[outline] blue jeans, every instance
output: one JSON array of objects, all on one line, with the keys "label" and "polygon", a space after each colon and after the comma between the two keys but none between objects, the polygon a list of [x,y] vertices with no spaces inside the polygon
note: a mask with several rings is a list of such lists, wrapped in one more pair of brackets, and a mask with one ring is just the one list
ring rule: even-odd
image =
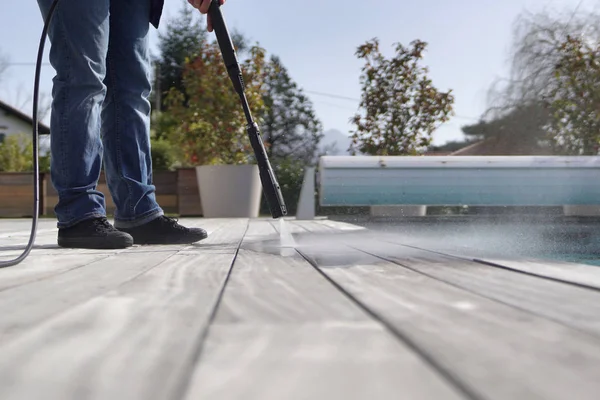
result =
[{"label": "blue jeans", "polygon": [[[103,166],[111,196],[116,206],[115,226],[124,228],[143,224],[164,213],[157,203],[153,184],[150,139],[150,75],[149,30],[150,0],[60,0],[49,29],[50,50],[49,57],[56,74],[53,79],[51,123],[51,178],[60,198],[55,208],[59,228],[68,227],[86,219],[106,216],[105,197],[96,187]],[[53,0],[38,0],[42,16],[46,17]]]}]

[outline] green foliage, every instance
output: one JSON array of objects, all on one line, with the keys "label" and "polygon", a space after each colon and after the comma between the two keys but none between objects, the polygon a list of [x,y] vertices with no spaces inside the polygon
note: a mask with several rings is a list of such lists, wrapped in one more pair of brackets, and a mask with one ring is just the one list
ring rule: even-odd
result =
[{"label": "green foliage", "polygon": [[352,136],[353,141],[350,150],[353,154],[360,153],[371,155],[414,155],[425,151],[432,141],[432,134],[439,124],[447,121],[453,109],[454,98],[451,92],[440,92],[432,84],[431,79],[427,76],[428,68],[419,66],[427,43],[418,40],[412,41],[410,49],[400,44],[395,44],[395,56],[387,60],[380,51],[378,39],[373,39],[357,49],[356,56],[365,61],[360,80],[362,86],[361,111],[351,119],[356,128]]},{"label": "green foliage", "polygon": [[[0,143],[0,172],[29,172],[33,171],[33,149],[31,135],[22,133],[21,134],[11,135],[7,136],[4,141]],[[39,168],[40,172],[50,172],[50,154],[39,156]]]},{"label": "green foliage", "polygon": [[49,152],[48,154],[39,156],[39,168],[40,172],[50,172],[51,164],[51,156]]},{"label": "green foliage", "polygon": [[[281,188],[282,194],[287,206],[289,215],[295,215],[297,210],[298,202],[304,177],[304,170],[306,165],[303,160],[301,160],[290,158],[279,159],[277,163],[273,165],[273,169]],[[263,196],[263,201],[261,207],[261,214],[269,214],[269,210],[268,205]]]},{"label": "green foliage", "polygon": [[564,154],[581,155],[597,155],[600,142],[600,45],[586,41],[583,37],[575,37],[569,36],[560,47],[560,57],[554,68],[555,84],[547,99],[552,115],[549,130],[553,144],[557,150]]},{"label": "green foliage", "polygon": [[[201,54],[204,45],[208,40],[208,35],[204,21],[197,11],[184,1],[177,16],[168,22],[164,33],[159,33],[159,56],[155,61],[156,72],[152,102],[156,103],[156,96],[161,96],[161,111],[167,111],[168,105],[162,97],[173,88],[180,92],[185,93],[183,78],[185,67],[188,59],[193,59]],[[248,41],[242,34],[234,30],[231,34],[232,40],[235,45],[239,55],[245,54],[250,48]],[[162,135],[163,130],[157,130],[158,138]]]},{"label": "green foliage", "polygon": [[8,135],[1,144],[0,142],[0,171],[5,172],[29,172],[33,170],[33,159],[32,140],[28,135],[24,134]]},{"label": "green foliage", "polygon": [[265,81],[265,94],[264,98],[265,108],[261,129],[269,157],[275,164],[281,159],[292,158],[296,160],[300,160],[305,164],[314,163],[319,143],[323,136],[321,123],[316,116],[311,102],[290,76],[288,71],[283,65],[278,57],[272,56],[266,68]]},{"label": "green foliage", "polygon": [[[246,131],[246,122],[239,97],[233,88],[217,44],[207,42],[202,45],[198,56],[187,61],[183,76],[183,92],[172,86],[165,99],[170,111],[159,118],[161,127],[166,129],[163,134],[172,143],[183,166],[226,164],[242,164],[251,162],[253,154]],[[249,57],[240,63],[246,88],[246,94],[251,108],[256,115],[262,115],[264,107],[264,90],[265,56],[264,50],[256,46],[249,49]]]},{"label": "green foliage", "polygon": [[[156,62],[157,72],[155,84],[155,90],[161,93],[153,93],[153,95],[161,94],[161,96],[172,88],[182,91],[184,90],[183,81],[183,72],[187,57],[194,57],[200,54],[203,45],[207,39],[207,32],[201,20],[196,16],[197,12],[187,4],[183,4],[178,16],[170,21],[167,25],[165,33],[159,33],[159,41],[158,45],[160,56]],[[163,101],[162,107],[166,106]]]},{"label": "green foliage", "polygon": [[176,151],[172,143],[164,138],[151,138],[151,150],[152,164],[153,170],[158,171],[164,171],[171,170],[175,167],[177,162]]}]

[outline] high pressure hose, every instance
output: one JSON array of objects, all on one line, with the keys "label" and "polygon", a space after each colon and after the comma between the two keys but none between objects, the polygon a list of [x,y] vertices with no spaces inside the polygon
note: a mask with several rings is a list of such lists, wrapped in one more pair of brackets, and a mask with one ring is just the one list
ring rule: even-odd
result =
[{"label": "high pressure hose", "polygon": [[14,266],[20,263],[26,259],[32,250],[35,240],[38,226],[39,206],[39,148],[38,144],[39,134],[38,108],[39,98],[39,85],[44,48],[50,21],[52,17],[59,0],[54,0],[46,17],[39,45],[35,74],[33,104],[33,135],[32,139],[33,155],[33,171],[34,175],[33,179],[34,203],[32,217],[32,222],[31,231],[28,244],[22,254],[18,257],[12,260],[4,261],[0,261],[0,268],[4,268]]}]

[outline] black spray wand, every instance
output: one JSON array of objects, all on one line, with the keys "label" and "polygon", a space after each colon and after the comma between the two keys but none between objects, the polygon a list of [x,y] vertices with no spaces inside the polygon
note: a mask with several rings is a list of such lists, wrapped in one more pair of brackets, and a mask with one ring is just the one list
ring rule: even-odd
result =
[{"label": "black spray wand", "polygon": [[287,215],[287,209],[282,195],[281,190],[269,161],[260,133],[258,125],[253,119],[245,93],[245,88],[241,70],[239,64],[233,43],[230,36],[220,8],[220,0],[212,0],[209,11],[212,24],[228,73],[233,85],[241,100],[247,122],[247,130],[252,147],[258,164],[260,177],[264,193],[273,218],[279,218]]}]

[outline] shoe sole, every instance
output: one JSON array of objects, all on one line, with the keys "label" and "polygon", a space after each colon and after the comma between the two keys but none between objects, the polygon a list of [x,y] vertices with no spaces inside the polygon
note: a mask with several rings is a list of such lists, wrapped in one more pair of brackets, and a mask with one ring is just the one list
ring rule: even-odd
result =
[{"label": "shoe sole", "polygon": [[134,244],[139,245],[180,245],[193,244],[203,240],[207,238],[207,235],[201,235],[194,237],[176,238],[172,239],[158,238],[146,239],[142,238],[136,239],[134,236]]},{"label": "shoe sole", "polygon": [[134,245],[133,239],[125,238],[121,237],[112,239],[108,238],[99,238],[95,239],[83,238],[62,238],[58,237],[58,243],[59,247],[67,248],[90,249],[121,249],[130,247]]}]

